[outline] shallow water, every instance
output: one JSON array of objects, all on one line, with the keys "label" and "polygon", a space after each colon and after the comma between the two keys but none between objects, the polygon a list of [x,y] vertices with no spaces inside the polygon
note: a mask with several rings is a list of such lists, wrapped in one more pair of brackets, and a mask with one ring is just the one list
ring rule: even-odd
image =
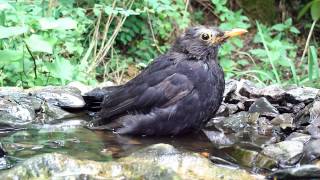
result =
[{"label": "shallow water", "polygon": [[108,161],[125,156],[140,149],[153,144],[162,143],[170,144],[181,150],[196,152],[204,154],[208,154],[214,147],[205,135],[201,132],[175,137],[149,137],[127,136],[121,136],[109,131],[95,131],[82,127],[82,120],[70,120],[57,125],[52,125],[34,126],[29,128],[16,131],[5,130],[0,132],[0,141],[3,147],[7,152],[6,158],[9,163],[0,165],[0,169],[7,169],[26,159],[39,154],[55,152],[66,154],[81,159],[86,159],[98,161]]}]

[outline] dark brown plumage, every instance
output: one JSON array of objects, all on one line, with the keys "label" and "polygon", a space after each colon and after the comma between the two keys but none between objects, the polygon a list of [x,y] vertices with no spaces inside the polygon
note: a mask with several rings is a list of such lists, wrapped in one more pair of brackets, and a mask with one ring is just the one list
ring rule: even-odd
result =
[{"label": "dark brown plumage", "polygon": [[217,56],[219,46],[230,37],[243,34],[244,30],[236,30],[227,32],[223,32],[216,28],[209,28],[202,26],[188,28],[185,33],[180,37],[176,41],[168,52],[154,60],[151,64],[136,77],[124,85],[100,89],[96,89],[88,93],[85,97],[88,107],[101,109],[97,114],[95,119],[90,124],[90,128],[109,129],[121,134],[148,135],[175,135],[187,132],[194,129],[198,129],[207,122],[211,115],[215,113],[221,104],[224,88],[224,74],[218,63]]}]

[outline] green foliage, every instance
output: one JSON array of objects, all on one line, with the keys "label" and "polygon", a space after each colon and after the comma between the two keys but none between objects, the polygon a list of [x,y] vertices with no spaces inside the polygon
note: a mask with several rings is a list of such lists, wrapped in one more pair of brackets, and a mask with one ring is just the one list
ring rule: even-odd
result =
[{"label": "green foliage", "polygon": [[[204,16],[212,12],[193,7],[190,13],[184,0],[129,0],[125,1],[111,0],[98,0],[80,1],[54,0],[8,1],[0,0],[0,85],[29,87],[43,85],[58,85],[65,84],[71,81],[80,81],[90,85],[99,80],[105,80],[110,79],[119,83],[126,79],[126,73],[129,67],[135,66],[139,68],[144,68],[157,56],[167,51],[175,37],[191,24],[206,24]],[[250,29],[250,35],[254,38],[232,38],[221,47],[219,54],[220,63],[224,70],[227,78],[251,78],[262,84],[274,83],[285,84],[291,83],[312,85],[319,80],[318,45],[314,41],[309,43],[320,13],[320,0],[310,0],[299,13],[300,18],[309,11],[313,21],[302,58],[298,57],[302,45],[295,42],[302,36],[299,31],[294,25],[295,19],[289,18],[283,22],[270,26],[266,26],[258,22],[254,23],[240,10],[231,10],[228,6],[228,0],[212,0],[205,3],[211,3],[213,14],[219,19],[219,28],[226,30],[237,28]],[[304,54],[309,58],[303,61]]]},{"label": "green foliage", "polygon": [[[230,10],[226,7],[227,0],[211,0],[215,8],[215,12],[219,17],[221,22],[219,27],[223,30],[229,30],[235,28],[241,28],[246,29],[250,27],[249,19],[246,16],[242,15],[242,11],[241,10],[234,12]],[[226,74],[226,78],[230,78],[234,76],[235,74],[234,70],[240,66],[248,64],[248,61],[244,59],[239,60],[240,63],[235,62],[232,57],[232,53],[237,49],[241,49],[243,46],[243,42],[244,41],[239,38],[233,38],[226,42],[221,48],[219,53],[220,63],[224,70]]]},{"label": "green foliage", "polygon": [[302,8],[298,15],[298,19],[299,19],[306,14],[306,13],[310,8],[310,14],[313,20],[313,21],[317,21],[320,17],[320,0],[312,0],[307,4],[305,5],[303,9]]}]

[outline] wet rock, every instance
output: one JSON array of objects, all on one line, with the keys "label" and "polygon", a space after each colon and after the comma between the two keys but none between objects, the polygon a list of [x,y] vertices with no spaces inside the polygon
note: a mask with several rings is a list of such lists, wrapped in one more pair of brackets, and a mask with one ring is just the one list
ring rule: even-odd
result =
[{"label": "wet rock", "polygon": [[306,128],[307,132],[312,136],[310,137],[318,139],[320,138],[320,129],[319,127],[312,124],[310,126],[309,124]]},{"label": "wet rock", "polygon": [[66,120],[72,118],[80,116],[82,114],[73,113],[66,111],[55,105],[49,103],[45,103],[42,105],[42,109],[40,113],[38,113],[37,120],[38,121],[44,123],[55,123],[63,121],[61,120]]},{"label": "wet rock", "polygon": [[9,96],[13,94],[20,93],[24,92],[23,91],[23,89],[18,87],[0,87],[0,97]]},{"label": "wet rock", "polygon": [[292,103],[301,102],[308,103],[314,100],[319,92],[319,90],[314,88],[306,87],[295,87],[297,88],[288,89],[290,90],[286,91],[286,98],[288,101],[289,102],[294,102]]},{"label": "wet rock", "polygon": [[320,125],[320,101],[314,101],[311,108],[309,109],[310,115],[309,123],[315,126],[319,127]]},{"label": "wet rock", "polygon": [[12,102],[6,99],[2,98],[0,98],[0,129],[3,127],[7,127],[7,126],[16,128],[23,127],[31,123],[35,118],[35,113],[33,108],[29,106],[25,105],[21,105],[15,102]]},{"label": "wet rock", "polygon": [[73,82],[70,82],[67,86],[69,87],[78,89],[81,93],[81,95],[83,95],[92,90],[94,88],[90,86],[88,86],[80,82],[76,81]]},{"label": "wet rock", "polygon": [[251,113],[258,113],[264,116],[268,116],[273,117],[277,116],[279,113],[277,109],[264,97],[260,97],[262,98],[257,99],[250,107],[248,112]]},{"label": "wet rock", "polygon": [[252,96],[252,94],[257,94],[258,89],[253,82],[246,80],[241,80],[239,83],[240,87],[239,90],[239,94],[248,98],[251,98]]},{"label": "wet rock", "polygon": [[297,113],[302,110],[305,106],[306,105],[302,102],[294,105],[293,104],[292,111],[292,112],[296,114]]},{"label": "wet rock", "polygon": [[203,131],[205,134],[213,144],[219,147],[230,146],[234,144],[235,142],[235,137],[231,136],[227,136],[224,132],[216,131],[209,131],[203,130]]},{"label": "wet rock", "polygon": [[320,177],[320,167],[316,165],[303,165],[299,167],[285,169],[281,170],[277,170],[277,171],[267,176],[267,179],[269,179],[276,180],[274,179],[280,180],[299,179],[304,180],[319,179]]},{"label": "wet rock", "polygon": [[304,157],[304,161],[309,162],[314,160],[320,157],[320,139],[315,139],[317,140],[312,140],[307,143],[304,148],[304,153],[305,153]]},{"label": "wet rock", "polygon": [[225,103],[222,103],[217,111],[215,116],[229,116],[229,110],[227,106],[229,105]]},{"label": "wet rock", "polygon": [[285,91],[280,87],[277,85],[271,85],[266,87],[265,87],[258,90],[256,94],[253,94],[254,97],[263,97],[267,98],[270,102],[280,102],[284,99],[285,95]]},{"label": "wet rock", "polygon": [[273,132],[273,126],[269,120],[264,117],[260,117],[257,121],[258,122],[257,125],[258,123],[257,129],[258,127],[258,133],[261,135],[267,136],[271,136]]},{"label": "wet rock", "polygon": [[304,146],[303,147],[303,143],[299,141],[283,141],[278,143],[269,145],[263,148],[262,153],[263,154],[268,156],[274,158],[280,162],[280,164],[285,165],[293,165],[297,163],[300,159],[302,155]]},{"label": "wet rock", "polygon": [[293,129],[295,126],[293,122],[293,116],[291,114],[285,113],[283,114],[277,115],[273,120],[272,118],[271,123],[275,126],[280,126],[280,128],[284,129],[289,128]]},{"label": "wet rock", "polygon": [[49,103],[56,106],[61,107],[75,108],[79,108],[84,107],[85,103],[81,95],[81,93],[78,89],[71,87],[66,87],[68,86],[62,87],[53,87],[50,86],[36,90],[32,90],[31,93],[35,95],[37,97],[44,100]]},{"label": "wet rock", "polygon": [[224,96],[223,94],[223,96],[228,98],[231,94],[235,92],[237,88],[237,85],[238,81],[234,80],[227,80],[225,84]]},{"label": "wet rock", "polygon": [[232,169],[213,165],[209,160],[199,155],[192,153],[181,152],[169,145],[163,144],[157,144],[141,150],[127,157],[111,162],[98,162],[86,160],[79,160],[63,155],[55,153],[38,156],[32,158],[9,170],[0,173],[1,177],[5,179],[23,179],[40,178],[81,179],[164,179],[245,179],[245,180],[257,178],[242,170]]},{"label": "wet rock", "polygon": [[295,132],[291,133],[286,139],[287,140],[299,141],[305,144],[306,143],[311,139],[311,136],[306,134]]},{"label": "wet rock", "polygon": [[233,146],[233,147],[225,149],[225,150],[229,156],[231,156],[236,162],[236,163],[246,167],[255,168],[260,168],[272,170],[270,169],[277,167],[277,161],[265,155],[261,154],[260,154],[256,151],[242,148],[242,147],[237,146]]},{"label": "wet rock", "polygon": [[218,124],[216,125],[218,126],[225,130],[229,131],[238,132],[241,130],[243,130],[248,124],[250,116],[249,113],[243,111],[238,113],[237,113],[225,118]]}]

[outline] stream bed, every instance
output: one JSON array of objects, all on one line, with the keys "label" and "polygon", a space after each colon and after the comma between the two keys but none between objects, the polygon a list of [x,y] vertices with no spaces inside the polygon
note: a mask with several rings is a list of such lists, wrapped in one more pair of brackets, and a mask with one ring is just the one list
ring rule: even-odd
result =
[{"label": "stream bed", "polygon": [[90,88],[83,89],[83,85],[70,85],[63,87],[46,87],[27,90],[16,88],[0,88],[0,177],[7,179],[137,179],[285,179],[320,179],[320,171],[320,105],[319,90],[314,88],[269,86],[265,87],[257,87],[249,81],[244,80],[240,81],[231,80],[226,83],[223,103],[216,114],[201,131],[174,137],[157,137],[123,136],[107,131],[91,130],[85,127],[90,119],[85,111],[73,112],[67,111],[60,107],[70,107],[76,109],[85,106],[81,95]]}]

